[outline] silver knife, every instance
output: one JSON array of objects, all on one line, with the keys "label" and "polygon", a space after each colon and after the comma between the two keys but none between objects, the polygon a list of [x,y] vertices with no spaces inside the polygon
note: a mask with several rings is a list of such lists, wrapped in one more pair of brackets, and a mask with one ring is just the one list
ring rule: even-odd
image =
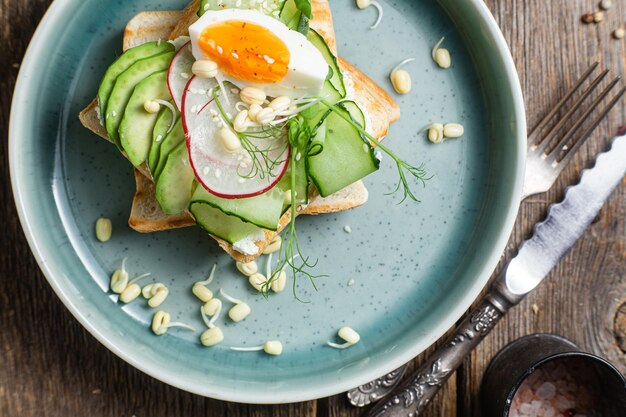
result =
[{"label": "silver knife", "polygon": [[545,278],[550,271],[578,240],[597,215],[604,203],[626,174],[626,135],[615,139],[610,150],[598,156],[594,167],[584,171],[578,184],[568,188],[563,201],[550,207],[546,220],[536,226],[533,237],[523,243],[518,253],[494,282],[489,292],[458,327],[453,335],[411,376],[410,381],[390,398],[379,404],[367,414],[371,417],[418,417],[426,406],[453,372],[458,368],[469,353],[473,350],[510,308],[517,304]]}]

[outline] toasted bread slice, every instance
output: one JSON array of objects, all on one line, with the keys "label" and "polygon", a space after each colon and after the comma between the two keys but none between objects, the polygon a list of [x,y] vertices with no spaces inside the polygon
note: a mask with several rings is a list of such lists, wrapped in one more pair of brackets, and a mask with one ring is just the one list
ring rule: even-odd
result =
[{"label": "toasted bread slice", "polygon": [[167,215],[161,210],[160,206],[155,197],[155,183],[136,169],[134,170],[136,186],[136,191],[133,200],[129,221],[129,225],[135,230],[143,233],[147,233],[185,227],[194,225],[195,221],[191,215],[186,211],[177,215]]},{"label": "toasted bread slice", "polygon": [[83,126],[87,128],[97,135],[106,140],[110,141],[107,134],[106,130],[100,118],[98,111],[98,99],[96,98],[86,107],[79,113],[79,119]]},{"label": "toasted bread slice", "polygon": [[147,42],[158,40],[167,40],[174,29],[181,19],[184,11],[145,11],[136,15],[128,22],[124,32],[123,45],[123,51]]},{"label": "toasted bread slice", "polygon": [[170,33],[168,38],[171,40],[179,37],[180,36],[189,36],[188,28],[198,19],[197,11],[198,12],[200,5],[200,0],[191,0],[189,4],[185,8],[182,12],[182,14],[179,21]]},{"label": "toasted bread slice", "polygon": [[[125,49],[150,41],[162,39],[172,39],[186,35],[188,26],[196,20],[199,1],[194,0],[182,11],[154,12],[142,12],[135,16],[127,25],[123,44]],[[164,214],[154,196],[154,184],[146,168],[144,164],[134,171],[137,189],[133,202],[129,225],[139,232],[151,232],[189,226],[196,223],[188,212],[173,216]],[[354,98],[369,114],[371,122],[370,130],[376,138],[381,138],[386,135],[391,114],[388,109],[393,109],[394,102],[384,91],[357,69],[344,61],[339,63],[353,81],[354,87]],[[346,210],[362,205],[367,201],[368,193],[362,182],[359,181],[326,198],[322,198],[318,195],[312,196],[310,203],[297,214],[319,214],[336,212]],[[321,33],[332,50],[336,52],[333,24],[329,6],[326,0],[312,2],[315,16],[310,25]],[[291,213],[287,212],[280,220],[278,232],[265,231],[266,239],[255,243],[259,249],[257,255],[244,255],[234,250],[230,243],[214,237],[220,246],[235,259],[242,262],[248,262],[258,257],[274,237],[289,223]],[[79,114],[81,122],[88,128],[101,137],[108,139],[96,112],[97,99]]]}]

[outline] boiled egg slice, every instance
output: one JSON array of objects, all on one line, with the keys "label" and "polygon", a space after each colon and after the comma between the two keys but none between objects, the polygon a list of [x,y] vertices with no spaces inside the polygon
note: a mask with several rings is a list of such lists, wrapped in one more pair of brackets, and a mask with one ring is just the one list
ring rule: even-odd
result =
[{"label": "boiled egg slice", "polygon": [[249,86],[260,88],[270,97],[286,96],[294,99],[319,95],[328,74],[329,68],[320,51],[300,33],[292,30],[278,20],[254,10],[226,9],[217,11],[207,11],[189,29],[193,54],[196,60],[209,59],[217,63],[221,77],[241,88]]}]

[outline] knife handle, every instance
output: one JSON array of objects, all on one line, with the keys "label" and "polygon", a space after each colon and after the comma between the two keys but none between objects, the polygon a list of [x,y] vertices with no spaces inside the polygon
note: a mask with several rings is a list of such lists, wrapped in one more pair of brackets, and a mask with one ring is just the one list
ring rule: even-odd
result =
[{"label": "knife handle", "polygon": [[410,376],[408,383],[388,399],[380,403],[368,413],[368,417],[416,417],[421,415],[426,406],[452,374],[510,308],[519,303],[523,297],[512,293],[507,289],[504,278],[504,271],[498,277],[488,292],[457,328],[455,332]]}]

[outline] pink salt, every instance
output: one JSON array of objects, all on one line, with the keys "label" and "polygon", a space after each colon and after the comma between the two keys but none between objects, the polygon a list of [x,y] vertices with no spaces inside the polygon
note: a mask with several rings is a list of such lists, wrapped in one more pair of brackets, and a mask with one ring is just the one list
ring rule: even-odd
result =
[{"label": "pink salt", "polygon": [[597,394],[593,389],[592,369],[587,366],[567,359],[558,363],[548,362],[537,369],[524,380],[518,389],[512,401],[509,417],[590,417],[593,413],[593,405]]},{"label": "pink salt", "polygon": [[542,399],[547,400],[554,398],[554,397],[556,393],[556,389],[555,385],[550,382],[543,382],[538,388],[535,393],[538,397]]}]

